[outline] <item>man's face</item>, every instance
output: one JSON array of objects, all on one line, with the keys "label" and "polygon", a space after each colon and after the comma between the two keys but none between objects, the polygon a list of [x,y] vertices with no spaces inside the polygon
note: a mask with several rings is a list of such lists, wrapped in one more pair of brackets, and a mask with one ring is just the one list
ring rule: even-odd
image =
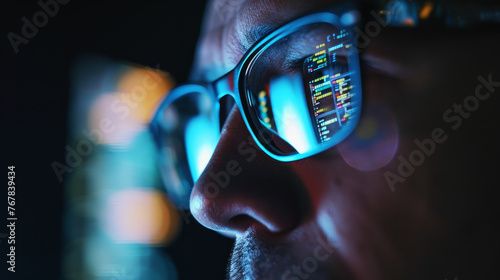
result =
[{"label": "man's face", "polygon": [[[488,163],[478,163],[492,152],[484,138],[491,133],[494,96],[489,93],[500,88],[500,76],[495,69],[499,61],[495,55],[498,45],[491,36],[476,32],[384,27],[379,25],[381,31],[370,37],[361,55],[364,103],[362,117],[356,131],[346,140],[334,148],[307,159],[285,163],[270,158],[254,144],[238,110],[235,106],[226,121],[217,147],[207,167],[195,185],[191,197],[191,211],[198,221],[209,228],[237,238],[228,273],[231,279],[422,279],[429,274],[439,279],[447,269],[444,258],[453,254],[448,249],[467,239],[461,228],[468,223],[467,215],[479,196],[470,189],[488,180]],[[192,75],[195,80],[211,81],[232,70],[249,47],[265,33],[308,11],[333,6],[335,1],[215,1],[209,7]],[[236,161],[241,169],[216,196],[207,196],[204,187],[215,180],[213,175],[228,169],[228,163]],[[452,243],[449,234],[456,236]]]}]

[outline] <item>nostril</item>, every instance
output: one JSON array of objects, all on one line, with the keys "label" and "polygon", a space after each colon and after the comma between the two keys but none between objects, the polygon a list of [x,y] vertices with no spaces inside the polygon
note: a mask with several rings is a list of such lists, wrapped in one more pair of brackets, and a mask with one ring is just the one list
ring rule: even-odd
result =
[{"label": "nostril", "polygon": [[235,232],[241,234],[247,233],[251,231],[258,235],[261,240],[264,240],[269,243],[278,243],[283,241],[283,239],[289,231],[285,231],[270,224],[265,225],[265,221],[260,221],[250,215],[244,214],[240,214],[231,218],[226,224]]},{"label": "nostril", "polygon": [[258,223],[256,220],[248,215],[244,214],[239,214],[229,219],[227,223],[229,227],[234,229],[240,232],[246,231],[249,228],[254,224]]}]

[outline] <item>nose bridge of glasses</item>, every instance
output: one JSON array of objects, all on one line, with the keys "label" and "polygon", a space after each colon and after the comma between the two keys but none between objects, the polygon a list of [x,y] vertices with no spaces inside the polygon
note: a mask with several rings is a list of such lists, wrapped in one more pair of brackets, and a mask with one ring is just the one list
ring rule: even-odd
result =
[{"label": "nose bridge of glasses", "polygon": [[238,103],[239,96],[236,94],[235,89],[234,70],[211,83],[211,89],[216,99],[215,110],[215,117],[219,123],[219,129],[223,129],[222,128],[233,107],[233,105]]},{"label": "nose bridge of glasses", "polygon": [[234,84],[234,71],[232,71],[218,79],[212,83],[212,88],[214,92],[217,99],[218,100],[228,95],[236,99],[235,89]]}]

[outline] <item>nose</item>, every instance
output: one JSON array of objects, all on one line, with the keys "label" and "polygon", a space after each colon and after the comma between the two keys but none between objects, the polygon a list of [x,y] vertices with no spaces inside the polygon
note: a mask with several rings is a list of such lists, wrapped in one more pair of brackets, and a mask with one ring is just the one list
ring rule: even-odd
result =
[{"label": "nose", "polygon": [[294,163],[284,163],[274,160],[262,151],[255,143],[249,133],[238,109],[234,107],[221,132],[221,137],[214,153],[207,166],[196,183],[191,194],[190,207],[193,215],[203,226],[217,231],[228,232],[235,234],[242,233],[251,228],[262,233],[276,234],[289,232],[299,225],[307,215],[309,207],[308,193],[293,169]]}]

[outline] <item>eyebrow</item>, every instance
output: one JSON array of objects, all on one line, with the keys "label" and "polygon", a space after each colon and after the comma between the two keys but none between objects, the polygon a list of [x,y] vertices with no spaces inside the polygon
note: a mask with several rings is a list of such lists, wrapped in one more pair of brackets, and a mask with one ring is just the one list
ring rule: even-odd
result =
[{"label": "eyebrow", "polygon": [[247,32],[242,36],[237,36],[238,38],[239,43],[246,52],[255,42],[256,42],[262,38],[275,30],[280,26],[278,25],[265,24],[263,25],[255,26],[253,27]]}]

